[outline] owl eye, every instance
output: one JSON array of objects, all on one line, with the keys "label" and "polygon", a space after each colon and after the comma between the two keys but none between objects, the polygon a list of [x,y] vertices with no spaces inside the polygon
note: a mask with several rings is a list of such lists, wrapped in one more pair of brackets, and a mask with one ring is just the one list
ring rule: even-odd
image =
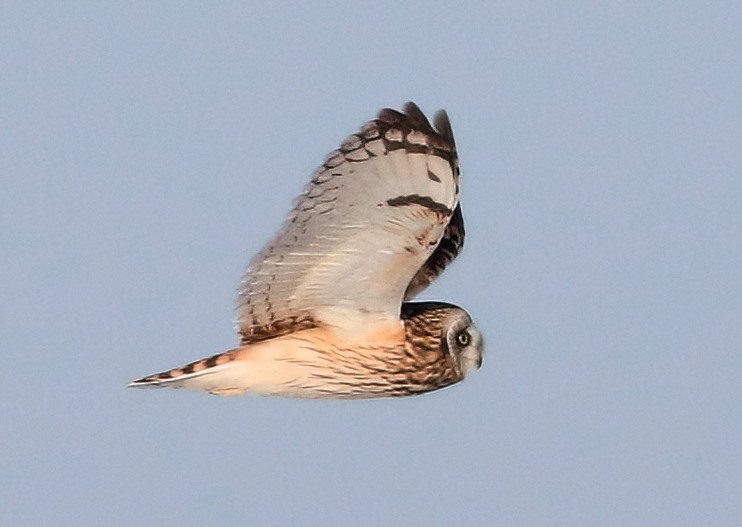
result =
[{"label": "owl eye", "polygon": [[471,336],[468,331],[465,330],[458,334],[456,338],[457,342],[460,346],[465,347],[469,345],[471,341]]}]

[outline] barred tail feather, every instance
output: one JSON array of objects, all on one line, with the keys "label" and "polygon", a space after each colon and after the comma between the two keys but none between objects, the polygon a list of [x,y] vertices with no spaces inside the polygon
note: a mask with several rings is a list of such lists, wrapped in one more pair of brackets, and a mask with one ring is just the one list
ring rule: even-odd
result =
[{"label": "barred tail feather", "polygon": [[133,381],[127,386],[134,388],[182,388],[207,392],[219,395],[238,395],[244,392],[244,388],[231,386],[230,379],[236,379],[240,377],[245,364],[238,361],[234,363],[236,356],[235,349],[207,358],[192,362],[184,366],[154,374]]}]

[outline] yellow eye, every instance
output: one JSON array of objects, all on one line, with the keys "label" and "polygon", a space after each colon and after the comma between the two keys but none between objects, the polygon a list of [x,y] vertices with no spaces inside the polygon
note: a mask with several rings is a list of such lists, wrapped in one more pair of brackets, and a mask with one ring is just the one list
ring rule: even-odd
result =
[{"label": "yellow eye", "polygon": [[456,338],[459,345],[463,347],[465,347],[469,345],[471,341],[471,337],[468,331],[462,331],[462,332],[458,334]]}]

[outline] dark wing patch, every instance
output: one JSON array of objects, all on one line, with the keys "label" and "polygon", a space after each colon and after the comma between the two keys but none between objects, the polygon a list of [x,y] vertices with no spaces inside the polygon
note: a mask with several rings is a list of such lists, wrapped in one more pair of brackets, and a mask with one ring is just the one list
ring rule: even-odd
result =
[{"label": "dark wing patch", "polygon": [[456,208],[445,230],[442,238],[437,247],[411,281],[405,293],[405,301],[411,300],[420,292],[429,286],[443,271],[449,263],[455,259],[463,247],[465,236],[465,228],[460,203]]},{"label": "dark wing patch", "polygon": [[428,196],[422,196],[418,194],[410,194],[389,199],[385,202],[390,206],[397,206],[416,205],[424,207],[433,212],[445,215],[446,216],[450,216],[452,212],[446,205],[435,201]]}]

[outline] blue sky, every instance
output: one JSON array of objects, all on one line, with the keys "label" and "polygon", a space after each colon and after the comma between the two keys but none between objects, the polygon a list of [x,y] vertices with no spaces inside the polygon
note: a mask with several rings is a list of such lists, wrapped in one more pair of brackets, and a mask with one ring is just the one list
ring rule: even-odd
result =
[{"label": "blue sky", "polygon": [[[469,2],[387,2],[198,3],[5,2],[0,31],[0,326],[5,354],[0,399],[0,524],[5,525],[398,525],[733,526],[742,518],[742,64],[739,48],[742,11],[736,2]],[[327,152],[384,106],[400,107],[414,99],[428,114],[445,107],[451,116],[462,162],[463,206],[468,236],[464,253],[423,298],[445,300],[467,307],[486,336],[485,367],[456,387],[419,398],[360,402],[315,402],[246,397],[225,399],[180,391],[127,391],[125,384],[136,377],[233,347],[233,304],[240,275],[249,259],[278,228],[293,199]]]}]

